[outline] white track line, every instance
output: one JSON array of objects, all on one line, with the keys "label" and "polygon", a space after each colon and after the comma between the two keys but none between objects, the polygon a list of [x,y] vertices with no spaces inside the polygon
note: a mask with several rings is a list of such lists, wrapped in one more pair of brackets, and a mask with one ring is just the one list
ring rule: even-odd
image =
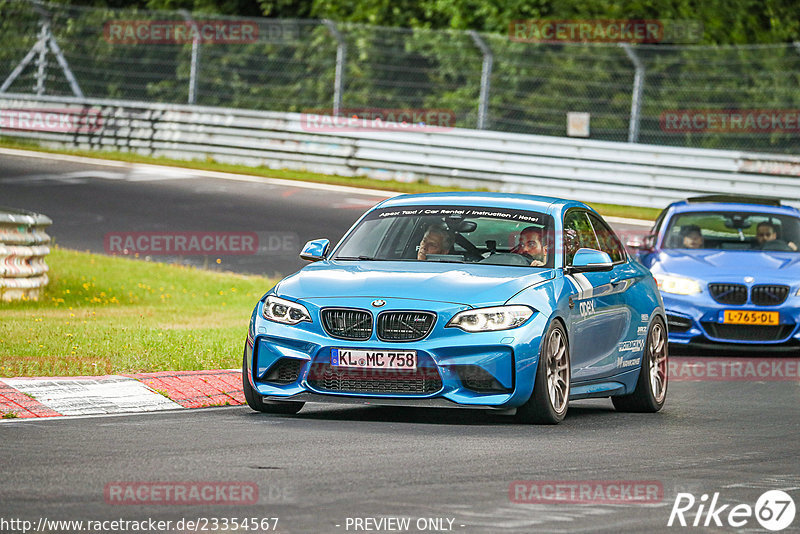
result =
[{"label": "white track line", "polygon": [[387,198],[404,194],[399,192],[370,189],[363,189],[357,187],[264,177],[180,167],[139,163],[123,162],[103,159],[15,149],[0,148],[0,155],[5,155],[34,158],[102,166],[110,166],[129,169],[135,172],[140,172],[150,174],[156,173],[175,174],[178,168],[196,176],[227,180],[260,183],[288,187],[343,192],[353,194]]},{"label": "white track line", "polygon": [[[57,416],[16,418],[8,419],[0,419],[0,425],[9,424],[17,424],[36,423],[48,421],[60,421],[78,419],[87,419],[106,418],[129,417],[140,415],[153,414],[185,414],[190,415],[195,414],[199,411],[214,411],[229,410],[233,408],[247,408],[247,405],[232,405],[228,406],[218,406],[204,407],[188,409],[181,407],[175,409],[143,412],[130,412],[99,414],[83,415],[69,415]],[[266,420],[262,420],[260,424],[266,423]]]},{"label": "white track line", "polygon": [[[86,164],[127,168],[134,172],[175,174],[177,169],[181,169],[196,176],[235,181],[270,184],[279,186],[341,192],[384,198],[389,198],[403,194],[398,192],[370,189],[365,189],[349,186],[273,178],[171,166],[124,162],[103,159],[15,149],[0,148],[0,154],[7,155]],[[606,216],[604,220],[614,224],[624,224],[647,227],[652,226],[652,221],[620,217]]]}]

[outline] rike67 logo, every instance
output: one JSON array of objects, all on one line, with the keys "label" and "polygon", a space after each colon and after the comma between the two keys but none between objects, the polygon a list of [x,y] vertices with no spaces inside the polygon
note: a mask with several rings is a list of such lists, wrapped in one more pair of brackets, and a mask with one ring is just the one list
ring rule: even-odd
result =
[{"label": "rike67 logo", "polygon": [[667,526],[696,527],[722,527],[726,526],[737,528],[748,526],[752,527],[751,521],[754,517],[762,528],[772,531],[780,531],[791,525],[795,517],[796,510],[794,500],[785,492],[778,490],[769,490],[762,494],[758,499],[754,507],[745,503],[735,504],[719,504],[719,493],[715,492],[709,502],[709,494],[704,494],[698,499],[690,493],[678,493],[668,520]]}]

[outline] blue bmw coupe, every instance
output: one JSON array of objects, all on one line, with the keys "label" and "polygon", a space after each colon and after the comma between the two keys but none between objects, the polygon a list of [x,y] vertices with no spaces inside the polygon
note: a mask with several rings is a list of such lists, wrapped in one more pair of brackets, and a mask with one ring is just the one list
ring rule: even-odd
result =
[{"label": "blue bmw coupe", "polygon": [[728,348],[766,347],[796,351],[800,350],[800,260],[800,210],[782,205],[779,200],[711,195],[673,203],[664,210],[657,219],[651,233],[640,246],[639,259],[653,272],[662,293],[667,315],[670,343],[699,347]]},{"label": "blue bmw coupe", "polygon": [[398,196],[382,202],[366,212],[333,248],[326,238],[308,242],[300,256],[313,263],[279,282],[258,302],[252,314],[243,359],[243,386],[248,405],[256,411],[294,414],[307,402],[344,402],[385,405],[457,407],[513,410],[520,421],[555,425],[564,418],[570,400],[611,396],[614,406],[621,411],[656,412],[664,405],[667,389],[667,347],[666,316],[656,283],[649,271],[629,257],[616,235],[597,213],[583,203],[554,198],[494,193],[442,193]]}]

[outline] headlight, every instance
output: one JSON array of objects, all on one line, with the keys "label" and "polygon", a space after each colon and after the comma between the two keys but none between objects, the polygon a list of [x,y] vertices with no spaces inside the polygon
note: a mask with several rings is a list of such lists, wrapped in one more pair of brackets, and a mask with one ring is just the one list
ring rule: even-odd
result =
[{"label": "headlight", "polygon": [[676,276],[661,274],[653,274],[658,287],[661,292],[684,295],[690,295],[700,293],[702,290],[700,284],[694,279]]},{"label": "headlight", "polygon": [[466,310],[458,313],[447,323],[446,327],[456,327],[468,332],[499,331],[514,328],[523,324],[535,312],[531,308],[521,305],[512,305]]},{"label": "headlight", "polygon": [[262,315],[265,319],[284,324],[294,325],[304,321],[312,322],[309,311],[301,304],[283,299],[273,296],[268,296],[265,301],[263,306]]}]

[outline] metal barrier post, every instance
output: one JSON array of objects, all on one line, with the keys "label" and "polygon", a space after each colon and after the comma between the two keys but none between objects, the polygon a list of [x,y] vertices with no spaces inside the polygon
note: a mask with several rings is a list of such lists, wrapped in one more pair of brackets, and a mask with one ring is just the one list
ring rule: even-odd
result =
[{"label": "metal barrier post", "polygon": [[478,118],[477,129],[487,129],[487,123],[490,87],[490,79],[493,66],[493,54],[489,47],[476,31],[470,30],[468,33],[476,45],[482,52],[483,56]]},{"label": "metal barrier post", "polygon": [[0,87],[0,93],[6,92],[11,85],[28,65],[38,52],[37,65],[37,80],[34,89],[38,96],[44,95],[45,89],[46,67],[46,55],[48,46],[55,56],[75,96],[83,99],[83,93],[61,50],[51,32],[49,21],[44,21],[37,41],[18,65],[12,71]]},{"label": "metal barrier post", "polygon": [[39,47],[39,51],[36,63],[37,65],[36,84],[34,89],[38,97],[45,93],[45,83],[47,60],[46,56],[47,52],[47,48],[46,44],[49,32],[49,23],[46,22],[42,24],[38,43]]},{"label": "metal barrier post", "polygon": [[188,100],[188,104],[192,105],[196,103],[198,70],[199,66],[199,32],[196,24],[188,11],[184,9],[178,10],[188,23],[190,23],[194,29],[194,33],[192,45]]},{"label": "metal barrier post", "polygon": [[333,21],[326,19],[322,21],[328,28],[337,41],[337,48],[335,74],[333,106],[333,115],[338,116],[341,108],[344,79],[344,70],[346,59],[347,48],[345,40]]},{"label": "metal barrier post", "polygon": [[631,46],[627,43],[621,43],[620,46],[622,46],[630,60],[632,61],[635,67],[635,73],[632,93],[631,112],[629,127],[628,142],[633,143],[638,143],[641,112],[641,105],[645,80],[645,67],[641,60]]}]

